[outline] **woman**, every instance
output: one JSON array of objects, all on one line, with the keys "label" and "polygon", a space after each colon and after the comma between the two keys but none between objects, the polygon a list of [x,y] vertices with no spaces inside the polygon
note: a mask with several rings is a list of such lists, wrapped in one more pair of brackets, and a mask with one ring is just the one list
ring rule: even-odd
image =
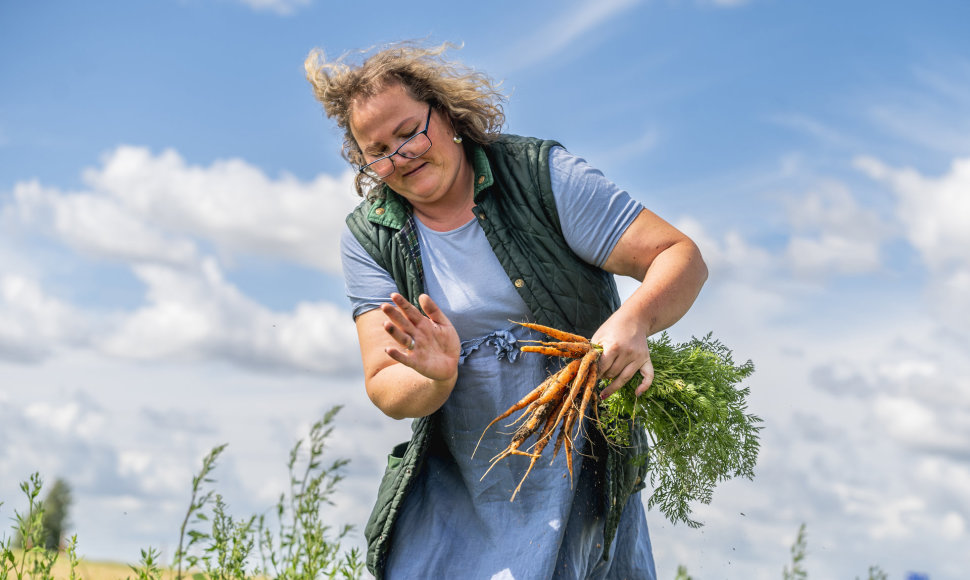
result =
[{"label": "woman", "polygon": [[[696,244],[555,142],[501,134],[503,97],[489,78],[442,59],[447,46],[427,48],[405,42],[379,51],[355,67],[313,51],[306,60],[307,76],[326,112],[345,132],[343,154],[358,169],[357,192],[367,197],[348,218],[341,245],[348,296],[352,301],[369,397],[381,411],[393,418],[414,418],[412,440],[394,449],[367,529],[369,570],[379,578],[655,578],[651,546],[639,491],[643,486],[644,468],[629,459],[644,450],[607,447],[594,429],[588,429],[575,457],[577,480],[569,481],[562,454],[551,464],[540,460],[511,504],[508,499],[526,470],[528,458],[511,456],[484,476],[491,458],[508,445],[509,435],[493,427],[474,450],[486,424],[548,376],[552,364],[539,355],[518,356],[517,342],[540,337],[510,321],[534,321],[589,336],[603,347],[600,376],[615,379],[601,395],[605,398],[639,371],[646,377],[639,391],[648,389],[653,373],[646,337],[675,323],[688,309],[708,276]],[[612,275],[632,276],[642,283],[621,305]]]}]

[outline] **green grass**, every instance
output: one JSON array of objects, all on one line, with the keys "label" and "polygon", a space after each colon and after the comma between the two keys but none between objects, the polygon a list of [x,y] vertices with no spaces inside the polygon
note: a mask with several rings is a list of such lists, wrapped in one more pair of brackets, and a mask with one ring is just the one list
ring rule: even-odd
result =
[{"label": "green grass", "polygon": [[77,538],[72,536],[62,552],[43,549],[43,502],[39,500],[43,485],[40,475],[34,474],[20,485],[29,505],[24,513],[15,512],[13,529],[17,538],[23,538],[24,549],[16,548],[7,536],[0,536],[0,580],[128,580],[261,580],[267,578],[282,580],[305,580],[322,578],[351,580],[362,577],[364,565],[358,549],[343,551],[341,543],[352,529],[348,524],[334,529],[322,519],[323,507],[329,503],[348,461],[342,458],[327,464],[323,461],[327,438],[332,434],[334,419],[340,408],[336,406],[311,428],[309,435],[292,447],[287,465],[290,476],[290,488],[281,494],[269,517],[263,514],[238,517],[230,514],[222,497],[213,486],[211,474],[227,445],[219,445],[207,454],[198,473],[192,478],[190,503],[178,533],[178,548],[171,563],[161,563],[159,551],[151,547],[142,550],[138,563],[133,565],[99,564],[80,560],[76,554]]}]

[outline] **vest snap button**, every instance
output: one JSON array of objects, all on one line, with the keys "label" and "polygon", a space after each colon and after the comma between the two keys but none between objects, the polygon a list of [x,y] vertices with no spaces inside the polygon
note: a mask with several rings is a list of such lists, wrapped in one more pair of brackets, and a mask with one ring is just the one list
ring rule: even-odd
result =
[{"label": "vest snap button", "polygon": [[484,183],[485,179],[485,177],[484,175],[480,175],[478,178],[478,183],[480,184]]},{"label": "vest snap button", "polygon": [[514,281],[514,286],[518,288],[522,288],[525,284],[523,279],[519,278]]},{"label": "vest snap button", "polygon": [[484,212],[480,212],[478,216],[480,218],[478,219],[485,220],[486,218],[486,216]]},{"label": "vest snap button", "polygon": [[379,215],[383,215],[385,212],[385,208],[381,207],[375,209],[375,214]]}]

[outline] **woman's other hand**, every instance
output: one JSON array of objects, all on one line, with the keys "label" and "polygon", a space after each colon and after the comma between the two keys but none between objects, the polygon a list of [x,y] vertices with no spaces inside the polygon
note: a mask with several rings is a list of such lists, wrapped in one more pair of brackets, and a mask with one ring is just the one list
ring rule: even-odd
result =
[{"label": "woman's other hand", "polygon": [[419,303],[425,314],[420,311],[400,294],[394,292],[391,296],[393,303],[381,305],[381,310],[387,318],[383,326],[388,335],[395,341],[396,345],[384,347],[385,353],[394,360],[414,369],[422,375],[433,380],[441,380],[450,378],[455,374],[460,350],[460,342],[456,331],[446,316],[426,293],[419,296]]},{"label": "woman's other hand", "polygon": [[387,415],[397,419],[429,415],[442,406],[450,394],[456,381],[460,342],[457,332],[448,319],[429,296],[422,294],[418,301],[426,315],[399,294],[394,292],[391,296],[393,302],[357,316],[356,322],[360,344],[367,392],[372,402]]}]

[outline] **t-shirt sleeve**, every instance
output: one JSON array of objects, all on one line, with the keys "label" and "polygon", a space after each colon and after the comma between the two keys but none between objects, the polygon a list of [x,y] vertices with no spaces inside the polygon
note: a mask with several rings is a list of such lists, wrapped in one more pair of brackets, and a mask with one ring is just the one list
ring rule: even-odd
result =
[{"label": "t-shirt sleeve", "polygon": [[601,171],[590,166],[586,160],[570,153],[561,147],[553,147],[550,153],[551,184],[564,236],[571,249],[584,260],[598,267],[603,265],[622,235],[643,209],[642,204],[631,197],[628,193],[606,178]]},{"label": "t-shirt sleeve", "polygon": [[350,300],[354,319],[363,313],[378,307],[382,304],[391,302],[390,294],[397,291],[397,287],[389,273],[376,263],[351,232],[349,228],[345,226],[342,232],[340,243],[342,266],[345,283],[345,293]]}]

